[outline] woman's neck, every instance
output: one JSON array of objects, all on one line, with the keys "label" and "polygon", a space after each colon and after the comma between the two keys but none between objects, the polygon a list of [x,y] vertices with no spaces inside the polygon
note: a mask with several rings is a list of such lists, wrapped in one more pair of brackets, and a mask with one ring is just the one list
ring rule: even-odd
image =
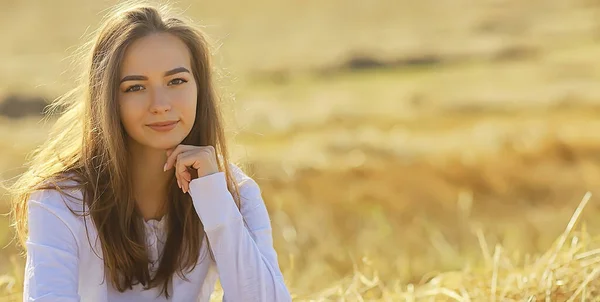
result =
[{"label": "woman's neck", "polygon": [[168,182],[173,171],[172,169],[164,173],[163,168],[167,158],[166,151],[157,149],[150,148],[131,142],[130,145],[130,151],[128,165],[132,181],[133,188],[133,193],[138,209],[144,220],[159,219],[166,213],[166,202],[168,198]]}]

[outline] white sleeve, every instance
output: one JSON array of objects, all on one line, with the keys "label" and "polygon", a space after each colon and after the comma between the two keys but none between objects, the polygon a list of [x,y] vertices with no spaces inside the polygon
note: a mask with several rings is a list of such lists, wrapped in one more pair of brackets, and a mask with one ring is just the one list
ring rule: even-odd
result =
[{"label": "white sleeve", "polygon": [[[291,301],[291,297],[279,267],[276,252],[273,247],[272,232],[269,216],[258,186],[255,181],[244,175],[242,182],[239,184],[241,200],[241,213],[237,207],[227,187],[225,173],[219,172],[214,174],[191,180],[189,191],[192,197],[195,208],[203,224],[212,250],[215,257],[217,269],[224,294],[224,301]],[[244,224],[242,218],[246,220],[247,228]]]},{"label": "white sleeve", "polygon": [[58,301],[69,302],[81,301],[78,295],[78,245],[73,232],[61,217],[67,213],[50,205],[64,202],[59,192],[50,190],[33,193],[29,201],[28,214],[28,238],[26,242],[26,264],[24,276],[24,286],[23,301],[32,302]]}]

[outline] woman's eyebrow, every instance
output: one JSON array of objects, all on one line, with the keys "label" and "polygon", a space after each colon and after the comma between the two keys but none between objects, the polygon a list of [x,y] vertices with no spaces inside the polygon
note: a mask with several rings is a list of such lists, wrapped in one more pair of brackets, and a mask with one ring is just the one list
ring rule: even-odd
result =
[{"label": "woman's eyebrow", "polygon": [[123,77],[120,82],[121,83],[122,83],[126,81],[140,81],[147,80],[149,79],[145,76],[137,75],[129,75],[124,77]]},{"label": "woman's eyebrow", "polygon": [[175,68],[166,72],[165,73],[164,75],[165,77],[179,73],[184,72],[190,73],[190,71],[184,67],[178,67],[176,68]]},{"label": "woman's eyebrow", "polygon": [[[142,81],[147,80],[149,79],[145,76],[139,75],[130,75],[123,77],[120,82],[121,83],[122,83],[126,81]],[[184,72],[191,73],[187,68],[183,67],[178,67],[171,70],[165,72],[164,75],[165,77],[179,73]]]}]

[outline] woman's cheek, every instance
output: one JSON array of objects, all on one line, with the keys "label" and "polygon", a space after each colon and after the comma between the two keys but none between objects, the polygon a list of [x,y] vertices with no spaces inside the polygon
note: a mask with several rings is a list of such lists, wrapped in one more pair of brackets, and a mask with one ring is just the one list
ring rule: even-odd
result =
[{"label": "woman's cheek", "polygon": [[197,94],[195,84],[188,85],[185,89],[181,89],[178,93],[176,99],[179,100],[180,112],[184,115],[186,119],[190,120],[189,123],[193,124],[195,118],[197,103]]},{"label": "woman's cheek", "polygon": [[131,96],[125,97],[120,100],[120,114],[123,125],[130,135],[132,134],[131,132],[135,130],[137,124],[143,125],[143,104],[140,100],[136,100],[137,96]]}]

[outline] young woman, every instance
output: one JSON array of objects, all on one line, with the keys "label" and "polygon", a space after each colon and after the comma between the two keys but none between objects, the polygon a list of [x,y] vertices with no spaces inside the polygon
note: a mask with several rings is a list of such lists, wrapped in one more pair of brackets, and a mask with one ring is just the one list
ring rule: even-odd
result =
[{"label": "young woman", "polygon": [[168,15],[166,10],[149,6],[133,6],[116,10],[108,17],[93,42],[79,90],[58,104],[65,110],[56,123],[47,142],[36,151],[29,169],[14,185],[13,213],[17,232],[27,252],[23,301],[208,301],[218,277],[221,283],[226,301],[291,301],[290,295],[284,282],[272,241],[270,220],[258,184],[228,161],[224,134],[211,72],[210,55],[203,34],[182,19]]}]

